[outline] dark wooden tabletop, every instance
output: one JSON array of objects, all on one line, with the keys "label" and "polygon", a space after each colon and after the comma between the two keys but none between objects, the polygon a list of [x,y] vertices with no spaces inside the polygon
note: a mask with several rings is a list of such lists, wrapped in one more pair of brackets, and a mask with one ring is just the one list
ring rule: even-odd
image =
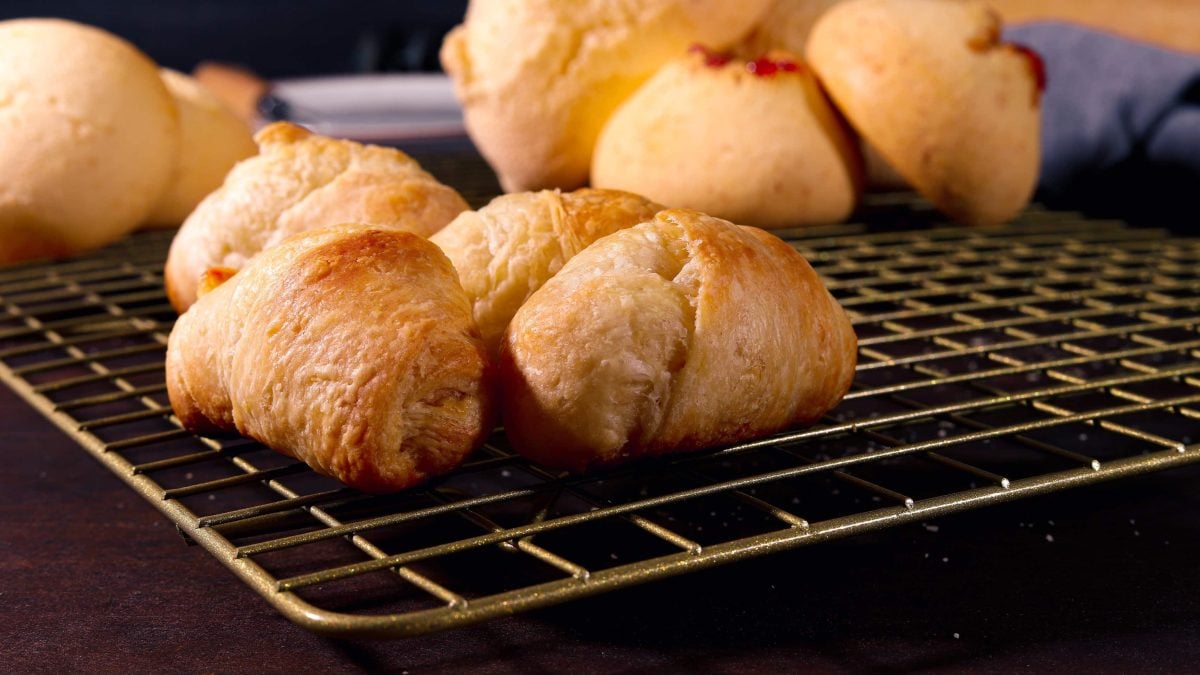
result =
[{"label": "dark wooden tabletop", "polygon": [[169,522],[11,392],[0,386],[0,444],[0,671],[247,671],[377,670],[427,672],[766,671],[782,669],[861,670],[1058,669],[1119,671],[1190,670],[1200,661],[1200,467],[1187,468],[1032,499],[790,552],[467,628],[392,642],[342,642],[313,635],[289,623],[202,549],[185,545]]}]

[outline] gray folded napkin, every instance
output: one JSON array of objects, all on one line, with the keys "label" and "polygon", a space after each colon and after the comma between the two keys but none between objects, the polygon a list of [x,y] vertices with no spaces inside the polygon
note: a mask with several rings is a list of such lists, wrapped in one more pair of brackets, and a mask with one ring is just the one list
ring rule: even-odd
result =
[{"label": "gray folded napkin", "polygon": [[1049,206],[1081,209],[1092,213],[1145,220],[1200,231],[1200,55],[1172,51],[1071,24],[1043,22],[1010,26],[1005,32],[1006,40],[1023,44],[1037,51],[1046,63],[1047,87],[1043,98],[1042,159],[1038,198]]}]

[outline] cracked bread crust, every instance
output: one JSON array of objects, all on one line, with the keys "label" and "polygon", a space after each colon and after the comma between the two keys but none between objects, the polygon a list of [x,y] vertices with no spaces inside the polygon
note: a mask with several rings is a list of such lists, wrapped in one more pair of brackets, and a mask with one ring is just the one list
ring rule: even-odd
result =
[{"label": "cracked bread crust", "polygon": [[505,429],[516,451],[544,464],[579,471],[644,456],[691,450],[740,441],[816,420],[835,405],[850,387],[856,361],[856,337],[848,318],[801,255],[781,240],[756,228],[742,227],[694,211],[673,209],[660,212],[652,221],[604,237],[571,260],[521,307],[509,326],[499,359]]},{"label": "cracked bread crust", "polygon": [[182,313],[196,300],[196,290],[202,274],[211,267],[225,267],[238,270],[251,258],[293,234],[345,222],[360,222],[381,228],[412,232],[428,237],[469,207],[459,194],[424,171],[414,160],[398,150],[320,136],[292,124],[281,122],[264,127],[255,137],[260,153],[237,164],[226,177],[223,185],[204,199],[184,223],[171,246],[165,270],[166,291],[173,306]]}]

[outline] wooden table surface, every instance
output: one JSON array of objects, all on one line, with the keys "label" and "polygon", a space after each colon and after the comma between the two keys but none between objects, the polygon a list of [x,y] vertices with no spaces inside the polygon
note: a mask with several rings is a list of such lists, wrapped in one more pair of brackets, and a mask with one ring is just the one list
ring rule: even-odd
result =
[{"label": "wooden table surface", "polygon": [[1195,669],[1200,654],[1200,466],[1041,497],[799,550],[470,627],[411,639],[387,642],[343,642],[315,636],[289,623],[202,549],[186,546],[169,522],[11,392],[0,386],[0,671],[181,672],[379,670],[425,672],[698,671],[1004,669],[1138,671]]}]

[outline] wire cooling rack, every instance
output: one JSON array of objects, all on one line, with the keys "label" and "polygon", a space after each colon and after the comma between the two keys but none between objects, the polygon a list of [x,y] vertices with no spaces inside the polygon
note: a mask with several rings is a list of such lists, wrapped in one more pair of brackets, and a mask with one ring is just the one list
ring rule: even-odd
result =
[{"label": "wire cooling rack", "polygon": [[940,225],[933,212],[907,200],[875,202],[856,225],[781,233],[810,260],[851,315],[860,339],[860,362],[854,388],[839,407],[814,427],[702,453],[660,459],[584,477],[550,472],[513,455],[499,433],[459,471],[424,488],[386,497],[359,494],[251,441],[201,439],[179,428],[166,402],[162,358],[174,315],[161,293],[161,267],[171,234],[147,233],[85,258],[0,268],[0,378],[175,522],[181,533],[204,547],[290,619],[318,632],[346,636],[402,636],[437,630],[776,551],[1022,497],[1182,465],[1200,457],[1200,242],[1062,213],[1031,211],[1009,226],[981,231]]}]

